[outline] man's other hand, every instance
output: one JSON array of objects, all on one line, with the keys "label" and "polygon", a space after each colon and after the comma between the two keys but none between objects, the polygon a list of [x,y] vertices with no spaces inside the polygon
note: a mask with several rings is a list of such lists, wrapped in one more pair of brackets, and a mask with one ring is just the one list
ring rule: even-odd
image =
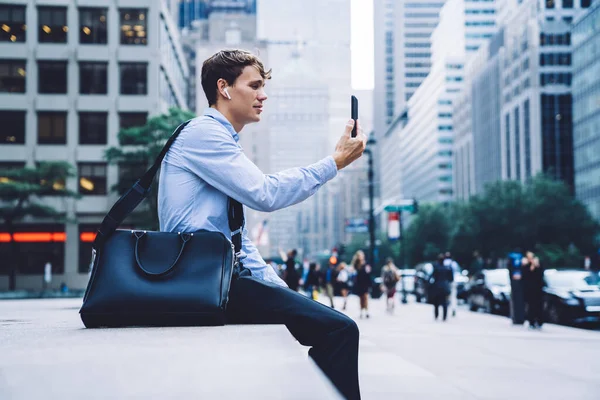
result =
[{"label": "man's other hand", "polygon": [[354,120],[350,119],[346,125],[344,133],[338,142],[333,156],[338,170],[342,169],[350,164],[361,156],[365,150],[367,139],[362,129],[359,121],[357,119],[357,136],[353,138],[351,135],[352,130],[354,126]]}]

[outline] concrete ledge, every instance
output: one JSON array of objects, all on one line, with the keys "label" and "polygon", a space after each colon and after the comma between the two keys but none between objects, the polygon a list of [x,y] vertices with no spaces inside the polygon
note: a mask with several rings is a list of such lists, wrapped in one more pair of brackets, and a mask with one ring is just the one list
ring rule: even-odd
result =
[{"label": "concrete ledge", "polygon": [[161,399],[172,398],[217,399],[340,399],[339,394],[307,355],[307,349],[297,343],[284,326],[274,325],[261,325],[210,327],[103,329],[88,330],[83,327],[78,315],[81,299],[59,299],[51,301],[28,300],[0,301],[0,399],[69,399],[78,397],[92,399],[120,398]]}]

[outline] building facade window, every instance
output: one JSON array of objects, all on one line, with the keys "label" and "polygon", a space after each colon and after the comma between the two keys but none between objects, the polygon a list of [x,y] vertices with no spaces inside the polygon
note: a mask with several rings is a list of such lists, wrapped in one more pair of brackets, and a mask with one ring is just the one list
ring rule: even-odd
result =
[{"label": "building facade window", "polygon": [[133,62],[135,63],[120,63],[120,94],[141,95],[147,95],[147,63]]},{"label": "building facade window", "polygon": [[520,126],[519,109],[517,106],[514,111],[514,115],[515,137],[515,162],[516,166],[515,171],[516,179],[520,179],[521,175],[521,165],[520,158],[521,154],[520,143]]},{"label": "building facade window", "polygon": [[67,132],[66,124],[67,112],[53,112],[41,111],[37,113],[38,119],[38,144],[66,144]]},{"label": "building facade window", "polygon": [[118,174],[119,178],[117,191],[121,195],[123,194],[132,187],[135,182],[144,175],[147,169],[147,165],[143,163],[125,162],[127,163],[119,163],[118,168]]},{"label": "building facade window", "polygon": [[79,90],[80,94],[107,94],[108,83],[107,80],[107,74],[108,62],[80,62],[79,65],[80,72],[79,81]]},{"label": "building facade window", "polygon": [[0,111],[0,125],[2,128],[0,131],[0,145],[21,144],[25,143],[26,111],[12,111]]},{"label": "building facade window", "polygon": [[38,6],[38,41],[41,43],[67,43],[67,38],[68,27],[67,24],[67,7],[60,7]]},{"label": "building facade window", "polygon": [[81,44],[107,44],[107,8],[79,8],[79,36]]},{"label": "building facade window", "polygon": [[[65,226],[60,224],[38,224],[28,223],[16,225],[16,231],[14,235],[14,240],[19,243],[19,257],[20,261],[19,270],[19,275],[40,275],[44,274],[44,267],[47,262],[51,262],[53,274],[64,274],[65,246],[66,237],[65,230]],[[10,246],[0,246],[0,259],[4,260],[7,259]],[[7,232],[0,228],[0,237],[5,241],[11,240]],[[0,275],[4,275],[8,272],[8,268],[0,268]]]},{"label": "building facade window", "polygon": [[581,8],[589,8],[591,4],[591,0],[581,0]]},{"label": "building facade window", "polygon": [[25,60],[9,60],[5,59],[0,61],[0,93],[25,93],[26,89],[26,64]]},{"label": "building facade window", "polygon": [[120,30],[121,34],[120,43],[127,45],[147,45],[147,9],[129,9],[120,9]]},{"label": "building facade window", "polygon": [[86,195],[107,195],[107,168],[106,163],[78,163],[79,189],[79,193]]},{"label": "building facade window", "polygon": [[555,7],[555,1],[553,0],[546,0],[546,8],[549,9],[554,9]]},{"label": "building facade window", "polygon": [[79,112],[79,144],[86,145],[103,145],[107,144],[107,122],[108,114],[105,112]]},{"label": "building facade window", "polygon": [[38,61],[38,93],[43,94],[66,94],[68,89],[67,82],[67,61]]},{"label": "building facade window", "polygon": [[147,123],[147,113],[131,112],[119,112],[119,128],[122,129],[127,129],[127,128],[143,126]]},{"label": "building facade window", "polygon": [[25,42],[26,34],[25,6],[17,5],[8,5],[2,4],[0,7],[0,42]]},{"label": "building facade window", "polygon": [[511,179],[511,157],[510,134],[510,115],[507,113],[505,117],[505,123],[506,137],[505,135],[506,144],[505,142],[506,148],[506,165],[507,179]]},{"label": "building facade window", "polygon": [[526,179],[531,178],[531,148],[530,125],[530,103],[528,98],[524,103],[523,110],[524,123],[523,128],[524,132],[525,158],[525,175]]},{"label": "building facade window", "polygon": [[574,2],[573,0],[562,0],[562,8],[565,9],[569,9],[573,8]]}]

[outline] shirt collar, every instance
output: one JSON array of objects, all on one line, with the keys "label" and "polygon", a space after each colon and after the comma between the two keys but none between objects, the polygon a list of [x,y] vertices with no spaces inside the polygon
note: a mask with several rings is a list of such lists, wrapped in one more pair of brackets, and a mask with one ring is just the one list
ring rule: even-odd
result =
[{"label": "shirt collar", "polygon": [[211,117],[222,124],[232,135],[235,141],[239,143],[239,135],[235,130],[232,125],[225,117],[224,115],[217,110],[210,107],[205,109],[203,115]]}]

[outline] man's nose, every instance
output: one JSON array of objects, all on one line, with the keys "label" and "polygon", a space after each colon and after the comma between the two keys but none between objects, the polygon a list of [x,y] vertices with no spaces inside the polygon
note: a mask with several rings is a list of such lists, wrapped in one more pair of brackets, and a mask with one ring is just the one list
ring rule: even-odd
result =
[{"label": "man's nose", "polygon": [[265,91],[263,90],[261,90],[258,94],[258,98],[260,101],[264,101],[267,100],[268,97]]}]

